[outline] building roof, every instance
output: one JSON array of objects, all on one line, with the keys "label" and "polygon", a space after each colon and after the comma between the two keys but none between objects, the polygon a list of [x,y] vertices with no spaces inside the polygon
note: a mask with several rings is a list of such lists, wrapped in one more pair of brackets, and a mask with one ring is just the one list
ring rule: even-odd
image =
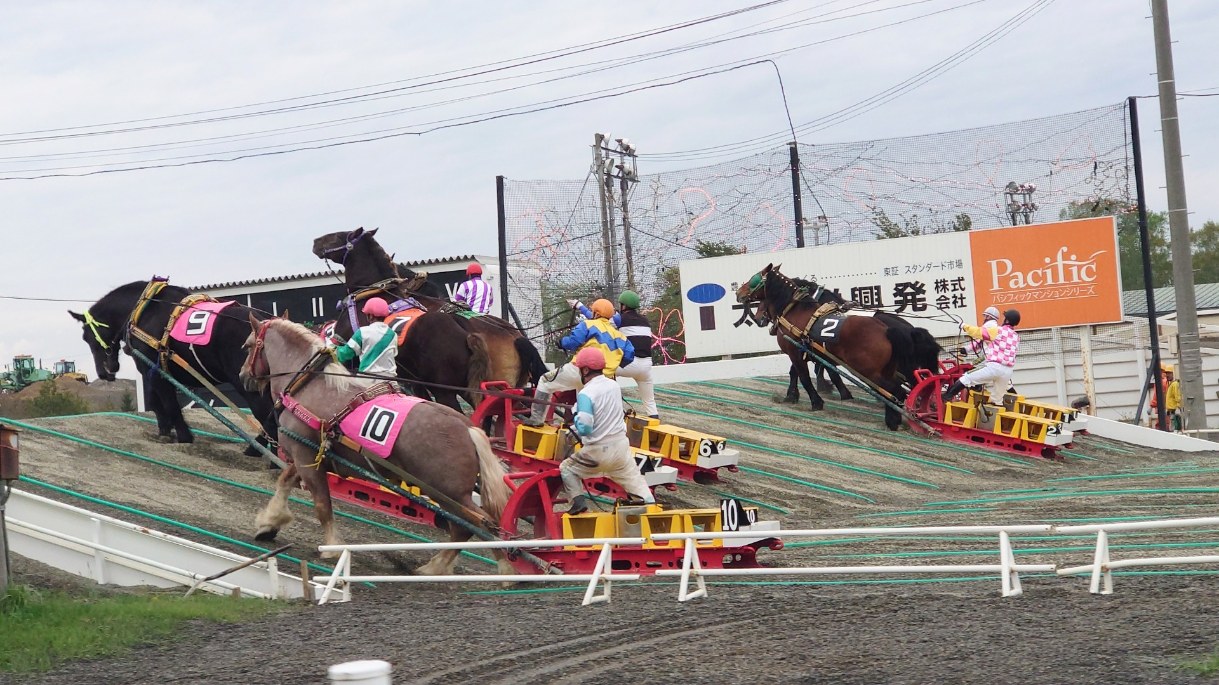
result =
[{"label": "building roof", "polygon": [[[1196,308],[1198,311],[1219,309],[1219,283],[1194,284]],[[1123,310],[1127,316],[1135,316],[1146,317],[1147,309],[1145,290],[1133,290],[1122,292]],[[1154,289],[1154,300],[1157,315],[1175,313],[1176,309],[1175,289],[1171,286]]]},{"label": "building roof", "polygon": [[[322,271],[280,276],[275,276],[246,280],[214,283],[187,287],[190,291],[205,291],[280,283],[288,283],[312,280],[319,278],[338,278],[340,282],[344,273],[344,269],[337,269],[332,271]],[[462,255],[450,257],[429,259],[415,262],[399,262],[397,266],[406,267],[415,270],[422,267],[453,263],[464,263],[484,259],[474,255]]]}]

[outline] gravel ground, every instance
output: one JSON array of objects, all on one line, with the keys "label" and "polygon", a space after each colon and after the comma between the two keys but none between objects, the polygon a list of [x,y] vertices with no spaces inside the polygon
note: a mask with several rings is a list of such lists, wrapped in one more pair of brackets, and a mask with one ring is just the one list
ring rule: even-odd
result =
[{"label": "gravel ground", "polygon": [[[180,642],[145,647],[119,659],[68,664],[42,677],[0,678],[0,683],[322,683],[329,664],[360,658],[384,658],[396,665],[395,682],[695,682],[922,683],[933,682],[1170,683],[1201,682],[1178,664],[1207,655],[1215,646],[1216,587],[1211,576],[1119,576],[1114,596],[1091,597],[1085,579],[1025,578],[1025,596],[1002,599],[997,580],[903,584],[711,585],[709,598],[678,605],[673,583],[616,586],[613,605],[580,608],[580,592],[469,594],[478,587],[382,586],[356,589],[351,604],[291,608],[288,614],[238,626],[195,625]],[[781,518],[785,527],[1018,523],[1117,516],[1213,516],[1219,453],[1154,452],[1084,436],[1063,462],[1027,461],[885,431],[875,404],[830,402],[825,413],[771,401],[783,388],[765,381],[736,380],[732,389],[708,385],[667,386],[659,397],[664,417],[675,423],[720,434],[741,445],[745,469],[713,487],[686,485],[660,498],[671,506],[715,506],[721,490],[764,502],[763,518]],[[268,500],[273,477],[237,446],[202,435],[194,445],[159,445],[153,426],[128,416],[47,419],[36,423],[126,451],[126,456],[26,430],[22,437],[23,473],[32,478],[249,541],[254,513]],[[946,552],[994,564],[995,541],[867,538],[763,553],[767,565],[852,565],[938,562],[944,558],[878,556]],[[1016,540],[1019,562],[1073,564],[1091,561],[1091,539]],[[1120,546],[1189,544],[1188,554],[1217,554],[1216,530],[1113,536],[1115,557]],[[361,519],[339,519],[347,542],[402,542],[379,515],[346,508]],[[292,505],[299,519],[280,535],[300,552],[319,543],[319,530],[306,506]],[[357,559],[357,571],[396,570],[424,561],[422,555],[386,554]],[[18,560],[15,581],[46,585],[75,583],[31,562]],[[188,419],[199,429],[222,431],[210,417],[196,411]],[[23,482],[18,487],[81,505],[78,500]],[[394,523],[396,528],[436,537],[436,531]],[[1138,556],[1173,554],[1154,547]],[[482,570],[471,562],[461,562],[458,570]],[[241,489],[203,476],[243,483]]]}]

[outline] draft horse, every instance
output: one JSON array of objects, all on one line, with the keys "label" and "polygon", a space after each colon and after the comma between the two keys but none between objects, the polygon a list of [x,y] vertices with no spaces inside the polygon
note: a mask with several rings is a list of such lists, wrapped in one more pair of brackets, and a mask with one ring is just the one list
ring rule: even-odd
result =
[{"label": "draft horse", "polygon": [[[346,305],[348,311],[340,313],[335,333],[343,337],[349,336],[353,319],[360,320],[355,298],[375,295],[378,287],[394,299],[412,297],[428,310],[417,322],[411,324],[399,353],[399,364],[420,380],[427,380],[418,376],[423,367],[437,365],[434,355],[458,352],[464,347],[470,351],[470,395],[486,380],[504,381],[514,388],[537,382],[548,370],[537,349],[519,329],[498,317],[473,313],[448,301],[443,288],[427,279],[425,274],[399,267],[374,237],[377,229],[369,231],[360,228],[353,231],[324,234],[313,241],[313,253],[319,258],[342,264],[349,294]],[[440,332],[428,336],[427,340],[412,340],[412,336],[423,336],[418,329],[429,318],[433,323],[429,325]],[[437,319],[447,319],[465,334],[464,345],[452,325],[444,326]],[[456,408],[455,402],[443,402]]]},{"label": "draft horse", "polygon": [[[824,409],[824,402],[814,387],[805,360],[805,352],[789,340],[788,335],[807,347],[815,340],[859,376],[870,381],[893,396],[898,403],[905,399],[897,369],[911,363],[912,347],[908,333],[892,328],[874,318],[858,316],[814,317],[815,313],[823,306],[806,297],[800,297],[801,288],[783,274],[771,263],[738,288],[736,295],[738,302],[745,304],[757,303],[760,316],[775,322],[779,330],[778,346],[800,370],[799,380],[810,397],[812,411]],[[891,430],[897,430],[903,421],[901,412],[885,404],[885,424]]]},{"label": "draft horse", "polygon": [[[931,333],[923,328],[915,326],[906,319],[895,313],[883,310],[874,310],[872,316],[891,328],[908,331],[913,352],[906,360],[911,363],[897,369],[907,387],[914,384],[914,371],[918,369],[939,370],[939,358],[942,348]],[[828,289],[814,281],[792,277],[791,281],[804,291],[812,301],[821,304],[833,303],[844,311],[853,305],[835,291]],[[827,374],[842,400],[851,399],[851,395],[836,372],[814,361],[814,366],[818,389],[827,390],[831,386],[821,377],[823,373]],[[794,404],[799,398],[797,387],[799,370],[794,363],[789,372],[789,386],[785,401]]]},{"label": "draft horse", "polygon": [[[135,281],[112,290],[83,313],[68,311],[82,326],[82,336],[93,357],[98,378],[112,382],[120,366],[119,353],[121,348],[132,357],[144,381],[145,406],[156,415],[159,434],[164,441],[193,442],[193,434],[185,421],[174,386],[130,351],[137,350],[186,387],[203,388],[202,383],[172,359],[175,354],[214,384],[229,384],[242,395],[266,434],[258,437],[259,444],[267,445],[267,435],[274,441],[276,434],[272,404],[267,393],[246,391],[239,377],[245,353],[242,347],[248,334],[247,319],[261,314],[238,303],[228,303],[222,309],[202,308],[210,299],[169,284],[163,279]],[[253,456],[259,453],[250,446],[245,453]]]},{"label": "draft horse", "polygon": [[[363,438],[365,447],[354,449],[338,438],[329,447],[345,460],[371,468],[388,481],[397,482],[404,472],[449,512],[467,520],[499,522],[510,495],[503,468],[492,450],[487,436],[459,412],[439,404],[397,394],[394,383],[354,376],[331,358],[319,337],[304,326],[282,319],[257,320],[250,317],[245,344],[246,356],[240,374],[248,391],[266,387],[282,409],[279,415],[281,434],[280,448],[288,467],[281,474],[271,501],[256,517],[256,540],[272,540],[292,518],[286,502],[298,482],[312,495],[315,513],[323,530],[324,544],[339,544],[326,472],[347,476],[359,475],[325,457],[318,447],[300,442],[292,434],[326,445],[339,427],[351,438]],[[427,575],[450,574],[458,550],[443,550],[415,572]],[[472,537],[469,530],[454,523],[447,524],[452,541],[462,542]],[[500,573],[513,573],[512,566],[502,553],[496,553]],[[471,495],[478,484],[483,507],[476,505]],[[340,417],[354,417],[354,428]],[[356,412],[365,407],[363,418]],[[384,455],[373,452],[379,446]]]}]

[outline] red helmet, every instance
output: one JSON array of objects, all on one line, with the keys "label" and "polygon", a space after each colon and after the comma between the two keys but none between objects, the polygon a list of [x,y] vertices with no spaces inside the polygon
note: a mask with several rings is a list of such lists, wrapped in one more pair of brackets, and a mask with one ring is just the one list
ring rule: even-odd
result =
[{"label": "red helmet", "polygon": [[594,370],[604,370],[606,363],[605,356],[602,350],[596,347],[583,347],[576,355],[572,361],[573,365],[579,368]]},{"label": "red helmet", "polygon": [[362,308],[362,312],[372,317],[383,318],[389,316],[389,309],[388,305],[384,299],[377,297],[373,297],[366,300]]},{"label": "red helmet", "polygon": [[483,269],[480,264],[476,263],[471,263],[466,269],[467,276],[480,275],[483,273]]}]

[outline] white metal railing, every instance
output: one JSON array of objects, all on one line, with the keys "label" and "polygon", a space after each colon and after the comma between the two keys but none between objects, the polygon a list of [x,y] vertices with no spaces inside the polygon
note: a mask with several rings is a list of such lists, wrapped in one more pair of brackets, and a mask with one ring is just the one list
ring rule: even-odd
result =
[{"label": "white metal railing", "polygon": [[[775,567],[730,569],[716,568],[702,568],[697,552],[697,540],[751,538],[751,532],[703,532],[656,534],[651,537],[656,541],[682,540],[685,546],[682,569],[658,570],[656,576],[680,576],[678,600],[682,602],[707,595],[704,576],[737,576],[883,574],[922,574],[976,572],[1000,573],[1003,597],[1019,596],[1022,592],[1019,572],[1053,572],[1056,566],[1047,564],[1016,564],[1010,542],[1010,534],[1050,533],[1054,527],[1048,524],[1039,525],[872,528],[781,530],[782,538],[851,536],[866,535],[876,536],[998,534],[999,564],[920,565],[832,567]],[[692,577],[698,587],[693,592],[689,588]]]},{"label": "white metal railing", "polygon": [[[555,540],[477,541],[464,542],[328,545],[318,546],[320,552],[340,552],[340,557],[331,576],[316,576],[319,582],[325,580],[326,584],[318,603],[325,604],[338,587],[341,601],[349,601],[351,583],[366,582],[588,582],[582,605],[611,601],[612,580],[640,580],[640,573],[612,574],[612,550],[615,545],[643,545],[645,537],[629,538],[588,538]],[[351,575],[352,552],[395,551],[417,551],[511,549],[533,549],[563,547],[567,546],[600,547],[598,559],[591,574],[497,574],[393,576]],[[603,593],[596,595],[597,585],[604,583]]]},{"label": "white metal railing", "polygon": [[1104,524],[1056,527],[1055,532],[1064,534],[1097,533],[1097,541],[1092,564],[1058,569],[1058,576],[1078,575],[1085,573],[1091,574],[1090,590],[1092,594],[1109,594],[1113,592],[1112,570],[1122,568],[1156,566],[1175,566],[1219,563],[1219,555],[1137,558],[1113,561],[1110,556],[1108,537],[1109,532],[1198,527],[1219,525],[1219,516],[1187,519],[1168,519],[1156,521],[1115,523]]},{"label": "white metal railing", "polygon": [[[1059,576],[1092,573],[1091,593],[1112,593],[1111,569],[1140,566],[1219,564],[1219,555],[1144,558],[1112,561],[1109,554],[1108,537],[1109,532],[1219,526],[1219,517],[1071,526],[1046,524],[851,528],[768,531],[783,539],[839,536],[996,535],[998,563],[861,566],[823,566],[736,568],[703,568],[698,555],[698,540],[758,540],[759,530],[651,534],[648,538],[589,538],[560,540],[481,541],[461,543],[420,543],[320,546],[321,551],[342,553],[332,575],[315,578],[319,581],[328,581],[319,603],[327,602],[337,589],[343,602],[350,599],[350,583],[360,582],[588,582],[582,605],[609,601],[612,580],[639,580],[641,573],[612,573],[612,548],[617,545],[640,545],[647,541],[657,543],[678,540],[684,543],[681,569],[659,569],[654,575],[679,578],[678,600],[682,602],[707,596],[706,577],[727,576],[831,575],[912,575],[954,573],[999,573],[1002,597],[1014,597],[1023,594],[1020,573],[1054,573]],[[600,556],[591,574],[397,576],[360,576],[351,574],[352,553],[361,551],[460,550],[563,547],[567,546],[600,547]],[[1093,564],[1060,569],[1056,564],[1022,564],[1015,562],[1011,535],[1065,535],[1096,532],[1098,537]],[[602,581],[605,587],[602,594],[594,594]]]}]

